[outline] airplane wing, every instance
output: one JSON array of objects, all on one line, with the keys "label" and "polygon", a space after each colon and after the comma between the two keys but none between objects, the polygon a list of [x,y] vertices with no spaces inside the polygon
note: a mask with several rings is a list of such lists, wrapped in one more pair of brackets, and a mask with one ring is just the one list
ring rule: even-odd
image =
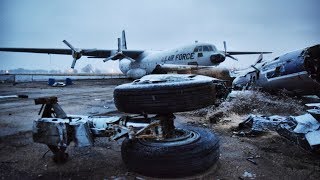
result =
[{"label": "airplane wing", "polygon": [[226,53],[229,55],[241,55],[256,54],[268,54],[273,52],[250,52],[236,51],[227,51]]},{"label": "airplane wing", "polygon": [[[13,52],[35,53],[50,54],[70,55],[72,55],[72,50],[70,49],[64,49],[44,48],[0,48],[0,51]],[[105,58],[110,56],[118,50],[112,50],[92,49],[81,49],[80,53],[81,53],[82,56],[87,56],[90,58]],[[123,50],[123,54],[133,59],[137,58],[140,54],[144,52],[145,51],[137,50]]]},{"label": "airplane wing", "polygon": [[191,65],[187,65],[171,64],[161,64],[157,65],[156,69],[158,70],[167,71],[165,72],[179,71],[192,70],[205,69],[209,69],[213,67],[209,66],[203,66]]}]

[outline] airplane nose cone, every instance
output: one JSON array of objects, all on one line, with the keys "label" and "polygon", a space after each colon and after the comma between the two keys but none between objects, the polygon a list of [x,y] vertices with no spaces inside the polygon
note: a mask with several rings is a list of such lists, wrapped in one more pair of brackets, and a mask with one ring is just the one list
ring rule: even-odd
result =
[{"label": "airplane nose cone", "polygon": [[221,54],[215,54],[210,56],[210,61],[215,64],[218,63],[220,63],[224,61],[225,60],[225,56],[224,56]]}]

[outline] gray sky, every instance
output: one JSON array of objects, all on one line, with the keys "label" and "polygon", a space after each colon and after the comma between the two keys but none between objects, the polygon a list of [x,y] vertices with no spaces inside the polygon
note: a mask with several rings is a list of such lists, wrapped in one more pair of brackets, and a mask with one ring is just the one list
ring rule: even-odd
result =
[{"label": "gray sky", "polygon": [[[107,0],[76,0],[72,1],[60,0],[0,0],[0,47],[59,48],[68,48],[62,42],[65,38],[75,47],[82,48],[117,49],[117,39],[121,34],[122,29],[126,30],[128,49],[146,49],[163,50],[178,47],[195,41],[206,42],[215,44],[219,50],[223,49],[222,41],[227,41],[228,51],[273,51],[272,55],[265,56],[266,59],[273,58],[284,53],[320,43],[320,10],[320,1],[316,0],[204,0],[119,0],[115,1]],[[0,52],[0,69],[24,68],[29,69],[69,69],[72,60],[71,56],[17,53],[8,53]],[[89,63],[102,69],[114,68],[117,63],[104,63],[99,59],[88,59],[83,57],[77,62],[76,69],[80,69]],[[255,61],[259,55],[253,56],[237,56],[241,62],[235,62],[228,58],[223,64],[230,67],[242,67],[247,66]]]}]

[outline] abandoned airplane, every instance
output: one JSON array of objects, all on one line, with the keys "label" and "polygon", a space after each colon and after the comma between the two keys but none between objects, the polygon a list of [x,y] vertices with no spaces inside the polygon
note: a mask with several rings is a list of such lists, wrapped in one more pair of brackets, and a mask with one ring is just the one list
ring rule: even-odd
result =
[{"label": "abandoned airplane", "polygon": [[137,79],[149,74],[160,74],[172,71],[183,70],[181,71],[199,69],[216,67],[228,57],[232,59],[237,60],[233,55],[257,54],[264,53],[272,53],[270,52],[250,52],[228,51],[226,49],[226,42],[224,42],[224,51],[219,51],[213,44],[203,43],[195,43],[181,47],[164,51],[129,50],[128,50],[124,31],[122,31],[122,38],[118,38],[118,50],[86,49],[79,49],[74,47],[65,40],[63,42],[71,49],[61,49],[27,48],[0,48],[0,51],[36,53],[53,54],[72,55],[73,60],[71,68],[74,68],[77,60],[81,58],[81,56],[88,56],[88,58],[101,58],[105,62],[111,60],[120,60],[119,67],[122,72],[129,78]]},{"label": "abandoned airplane", "polygon": [[236,72],[236,77],[233,82],[233,87],[236,89],[247,89],[251,87],[255,88],[256,87],[271,91],[280,89],[284,89],[294,93],[294,94],[305,95],[315,94],[319,96],[320,94],[320,44],[316,45],[299,50],[287,53],[276,58],[270,61],[262,62],[262,54],[256,64],[252,65],[250,68]]}]

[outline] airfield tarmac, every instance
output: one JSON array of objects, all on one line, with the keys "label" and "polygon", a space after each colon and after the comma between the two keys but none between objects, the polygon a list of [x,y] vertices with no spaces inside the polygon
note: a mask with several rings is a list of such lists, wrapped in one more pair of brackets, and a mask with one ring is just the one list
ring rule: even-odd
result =
[{"label": "airfield tarmac", "polygon": [[[57,165],[51,159],[52,154],[44,144],[32,143],[32,122],[40,117],[38,113],[41,105],[34,105],[34,98],[49,96],[57,96],[60,104],[67,114],[92,115],[111,113],[118,114],[113,103],[113,90],[115,86],[130,81],[123,79],[109,79],[107,80],[87,80],[75,81],[74,85],[63,87],[50,87],[44,82],[39,82],[11,84],[0,84],[0,96],[22,94],[30,98],[0,98],[0,171],[1,179],[112,179],[116,178],[133,179],[153,179],[139,174],[128,172],[121,159],[121,140],[117,142],[111,142],[106,138],[97,138],[94,147],[77,148],[70,145],[67,150],[69,154],[69,159],[65,164]],[[320,160],[319,156],[306,152],[275,133],[270,133],[260,137],[237,137],[232,135],[232,128],[242,121],[245,116],[239,116],[214,124],[210,124],[203,115],[189,115],[193,113],[177,113],[176,123],[190,123],[196,125],[205,126],[214,130],[220,137],[220,159],[217,164],[204,173],[181,179],[307,179],[320,179]],[[255,157],[255,163],[245,160],[250,156]]]}]

